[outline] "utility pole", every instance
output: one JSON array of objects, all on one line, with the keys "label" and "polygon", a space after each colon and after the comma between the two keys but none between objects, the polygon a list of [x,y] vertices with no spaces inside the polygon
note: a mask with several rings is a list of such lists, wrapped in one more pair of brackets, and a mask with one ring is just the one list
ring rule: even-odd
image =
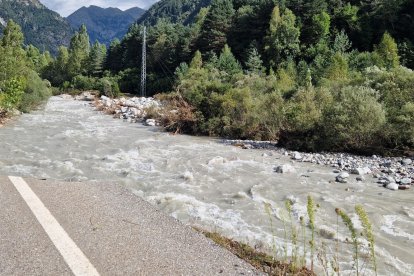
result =
[{"label": "utility pole", "polygon": [[141,97],[146,97],[146,76],[147,78],[146,69],[146,26],[144,26],[143,33],[142,55],[142,60],[141,79]]}]

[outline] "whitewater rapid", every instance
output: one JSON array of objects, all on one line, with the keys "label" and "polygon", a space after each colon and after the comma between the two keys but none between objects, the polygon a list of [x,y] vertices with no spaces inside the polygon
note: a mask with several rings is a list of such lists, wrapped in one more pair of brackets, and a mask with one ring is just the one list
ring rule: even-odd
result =
[{"label": "whitewater rapid", "polygon": [[[310,194],[320,206],[316,214],[317,230],[323,234],[316,240],[320,249],[322,243],[326,244],[328,256],[335,251],[337,237],[339,241],[340,263],[343,272],[352,271],[352,251],[345,239],[350,236],[341,222],[337,235],[335,207],[341,208],[349,213],[358,228],[359,224],[354,211],[354,204],[363,204],[372,222],[376,239],[377,261],[380,275],[414,275],[414,211],[413,190],[403,191],[392,191],[379,187],[369,176],[364,182],[357,182],[354,177],[348,184],[335,183],[335,174],[331,168],[314,164],[294,162],[284,155],[267,150],[247,150],[226,145],[215,139],[167,134],[158,129],[124,122],[96,112],[86,103],[53,96],[42,110],[24,115],[0,129],[0,174],[71,181],[95,181],[103,183],[116,182],[129,187],[136,195],[145,199],[160,209],[186,224],[218,232],[231,238],[248,243],[258,249],[272,251],[275,247],[279,256],[283,256],[283,247],[292,248],[292,244],[284,240],[285,235],[290,235],[290,228],[285,231],[283,220],[287,215],[284,206],[286,198],[292,201],[292,217],[297,228],[301,216],[306,217],[306,198]],[[296,168],[297,173],[279,174],[274,172],[275,166],[289,163]],[[365,275],[371,275],[369,264],[364,264]],[[265,203],[271,207],[271,214],[265,210]]]}]

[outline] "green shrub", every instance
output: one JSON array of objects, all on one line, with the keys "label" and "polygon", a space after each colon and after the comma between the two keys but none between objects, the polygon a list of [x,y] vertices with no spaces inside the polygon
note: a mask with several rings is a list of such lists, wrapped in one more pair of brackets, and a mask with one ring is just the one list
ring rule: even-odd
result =
[{"label": "green shrub", "polygon": [[378,141],[378,137],[375,137],[379,132],[385,123],[385,111],[382,105],[378,101],[378,92],[372,89],[365,87],[361,87],[347,86],[342,89],[335,95],[333,104],[325,112],[323,120],[323,127],[325,138],[324,148],[339,150],[359,150],[373,145],[374,141]]},{"label": "green shrub", "polygon": [[120,95],[120,91],[117,80],[115,78],[105,77],[98,80],[97,87],[101,94],[109,97],[114,98],[118,97]]},{"label": "green shrub", "polygon": [[276,140],[278,139],[283,128],[285,123],[285,102],[280,92],[276,91],[266,94],[261,94],[256,98],[257,103],[255,111],[255,114],[257,114],[257,120],[260,128],[256,129],[257,133],[253,136],[256,138],[266,140]]},{"label": "green shrub", "polygon": [[22,79],[14,78],[10,78],[12,79],[6,81],[1,84],[0,85],[0,109],[5,109],[3,110],[9,111],[17,107],[20,103],[22,99],[24,92],[24,82]]},{"label": "green shrub", "polygon": [[82,90],[92,90],[96,89],[96,78],[80,75],[78,75],[74,77],[71,82],[71,87],[75,89]]},{"label": "green shrub", "polygon": [[41,79],[36,72],[30,71],[27,77],[27,84],[25,89],[25,93],[23,95],[22,100],[19,106],[19,109],[24,112],[28,112],[40,104],[48,99],[52,94],[50,87],[50,83],[47,81]]}]

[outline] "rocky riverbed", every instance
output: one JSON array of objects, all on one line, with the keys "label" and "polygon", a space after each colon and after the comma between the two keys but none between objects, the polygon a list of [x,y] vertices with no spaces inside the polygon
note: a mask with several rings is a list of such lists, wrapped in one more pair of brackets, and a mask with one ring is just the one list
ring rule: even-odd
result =
[{"label": "rocky riverbed", "polygon": [[[288,150],[278,147],[277,142],[267,141],[223,140],[223,143],[247,149],[265,149],[270,150],[262,155],[272,155],[276,153],[291,157],[292,162],[299,162],[310,163],[332,167],[333,172],[337,174],[335,181],[342,183],[347,183],[350,178],[355,178],[356,181],[364,181],[369,177],[374,178],[377,184],[391,190],[408,190],[414,183],[414,162],[412,158],[400,157],[381,157],[376,155],[370,156],[362,156],[343,153],[306,153]],[[276,168],[277,172],[291,171],[286,165],[285,168]]]},{"label": "rocky riverbed", "polygon": [[[134,123],[141,122],[148,126],[154,126],[158,125],[157,120],[150,118],[146,119],[151,111],[155,113],[160,109],[161,104],[153,98],[138,97],[134,97],[128,98],[122,97],[118,99],[112,99],[105,96],[101,96],[100,98],[93,101],[94,106],[99,110],[101,110],[109,114],[113,115],[113,117],[125,120],[130,123]],[[88,96],[87,99],[91,99]]]}]

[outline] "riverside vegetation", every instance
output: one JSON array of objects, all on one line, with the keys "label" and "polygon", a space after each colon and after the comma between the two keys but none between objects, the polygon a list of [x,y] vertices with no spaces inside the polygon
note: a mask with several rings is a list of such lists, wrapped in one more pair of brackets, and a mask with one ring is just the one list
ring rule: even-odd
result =
[{"label": "riverside vegetation", "polygon": [[[169,131],[244,139],[273,140],[286,147],[308,151],[347,151],[366,154],[413,154],[414,140],[414,53],[412,32],[408,31],[413,23],[404,21],[414,10],[411,0],[388,5],[386,0],[373,3],[345,1],[335,4],[325,0],[299,2],[292,0],[282,1],[214,0],[205,2],[194,12],[197,16],[190,17],[181,22],[173,13],[170,20],[166,15],[148,28],[148,90],[150,94],[161,93],[159,97],[170,112],[158,119]],[[69,48],[61,47],[57,58],[43,70],[41,75],[63,91],[96,89],[111,97],[118,97],[120,92],[139,93],[141,32],[143,25],[132,25],[122,41],[114,40],[108,50],[99,43],[90,44],[86,28],[82,26],[72,39]],[[146,22],[153,22],[146,14]]]}]

